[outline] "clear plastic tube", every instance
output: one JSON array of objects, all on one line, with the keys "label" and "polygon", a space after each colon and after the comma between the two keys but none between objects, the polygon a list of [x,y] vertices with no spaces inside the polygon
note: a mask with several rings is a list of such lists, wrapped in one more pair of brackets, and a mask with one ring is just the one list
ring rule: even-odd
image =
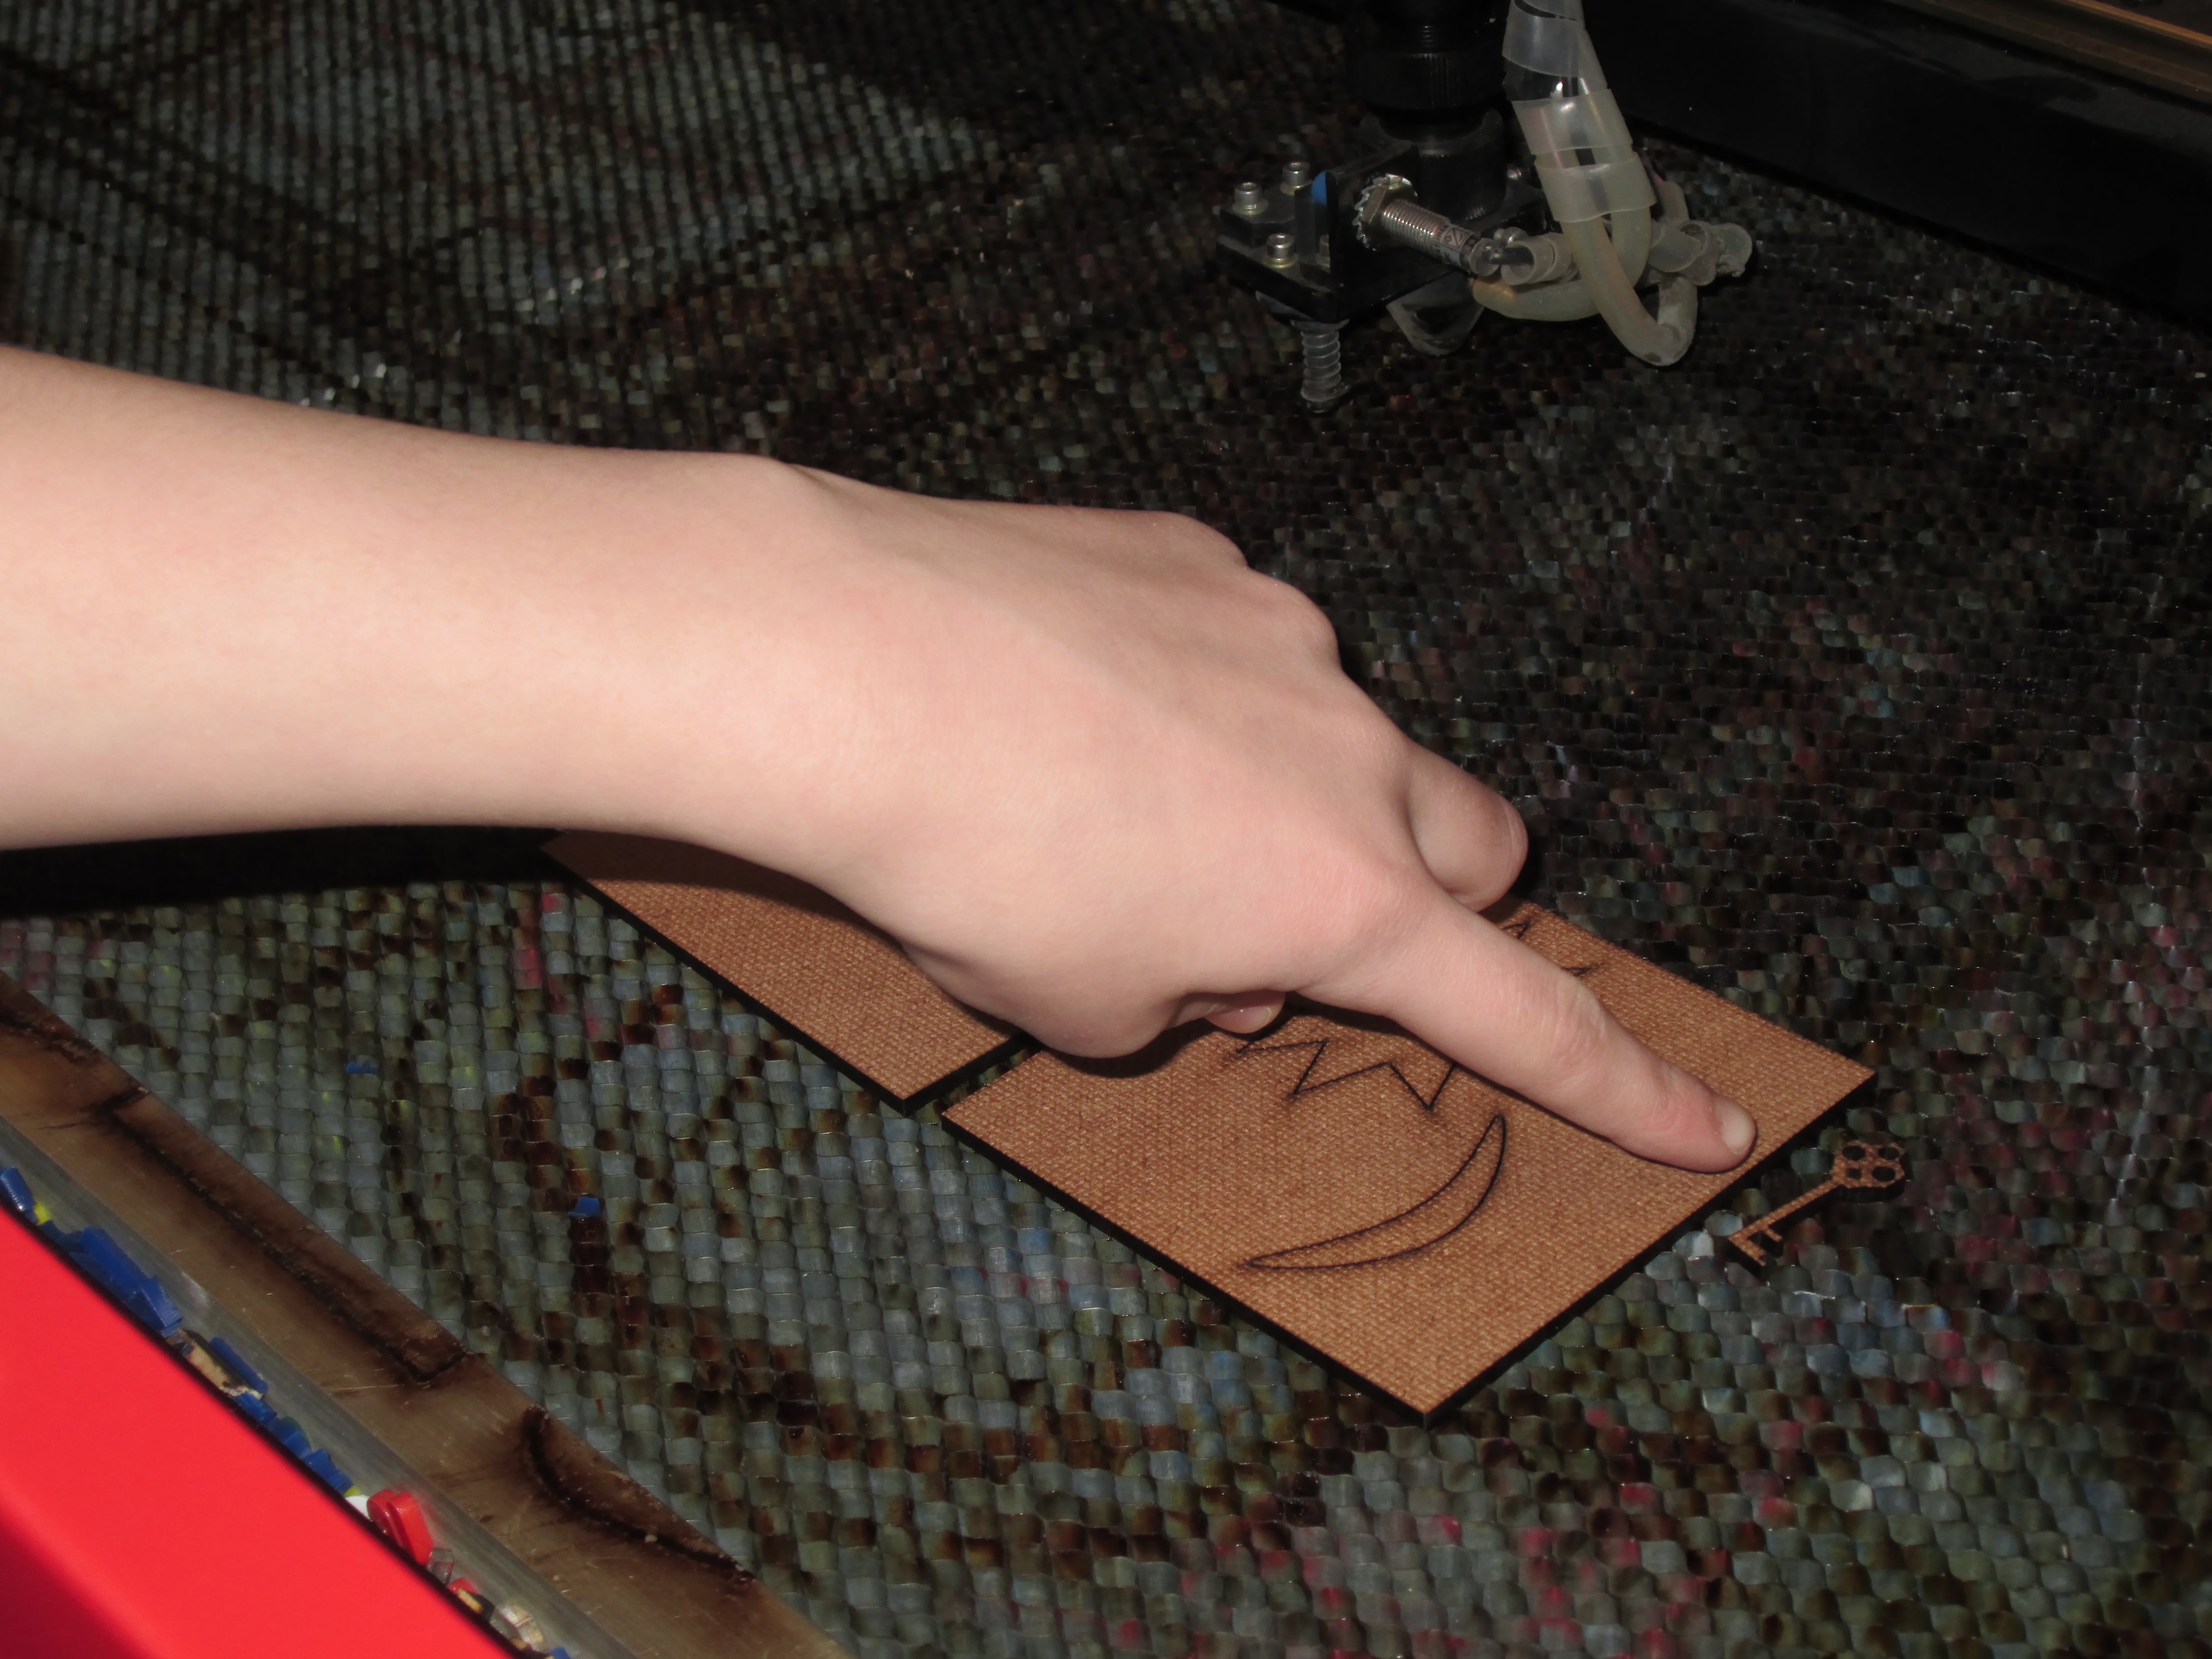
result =
[{"label": "clear plastic tube", "polygon": [[1595,221],[1575,221],[1562,226],[1574,251],[1583,282],[1597,311],[1631,354],[1662,367],[1677,362],[1686,352],[1694,331],[1696,286],[1680,276],[1668,276],[1661,283],[1659,316],[1646,313],[1611,243]]},{"label": "clear plastic tube", "polygon": [[1564,321],[1596,313],[1632,354],[1655,365],[1675,362],[1686,351],[1695,328],[1695,285],[1674,276],[1662,280],[1658,317],[1647,313],[1635,291],[1648,261],[1652,237],[1650,210],[1656,198],[1582,22],[1580,0],[1514,0],[1504,50],[1508,61],[1553,80],[1556,89],[1551,97],[1516,101],[1514,106],[1551,211],[1574,255],[1578,275],[1567,282],[1516,291],[1500,284],[1474,284],[1476,301],[1506,315]]},{"label": "clear plastic tube", "polygon": [[1595,313],[1595,303],[1578,278],[1528,289],[1517,289],[1498,282],[1475,280],[1469,284],[1474,296],[1485,308],[1520,320],[1563,322],[1580,319]]},{"label": "clear plastic tube", "polygon": [[[1477,280],[1469,283],[1474,297],[1487,309],[1522,320],[1571,322],[1597,313],[1597,303],[1580,276],[1531,288],[1516,288],[1501,281]],[[1643,276],[1652,240],[1652,226],[1648,209],[1613,216],[1607,223],[1621,268],[1632,285]]]}]

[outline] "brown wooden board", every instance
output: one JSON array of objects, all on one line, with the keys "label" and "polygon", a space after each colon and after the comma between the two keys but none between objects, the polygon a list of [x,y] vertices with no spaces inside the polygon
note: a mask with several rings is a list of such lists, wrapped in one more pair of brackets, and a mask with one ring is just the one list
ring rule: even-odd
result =
[{"label": "brown wooden board", "polygon": [[678,951],[721,979],[873,1087],[895,1100],[913,1100],[961,1079],[1011,1046],[1013,1029],[957,1004],[916,967],[892,939],[833,898],[799,880],[728,856],[688,845],[627,836],[570,832],[549,843],[545,852]]},{"label": "brown wooden board", "polygon": [[[1454,1065],[1389,1024],[1331,1011],[1299,1011],[1256,1038],[1185,1030],[1133,1060],[1101,1064],[1040,1055],[952,1109],[947,1121],[1166,1260],[1416,1410],[1435,1410],[1744,1177],[1741,1170],[1703,1176],[1641,1160]],[[1552,961],[1577,972],[1624,1024],[1664,1056],[1744,1103],[1759,1123],[1759,1147],[1775,1151],[1871,1075],[1868,1071],[1528,905],[1503,924]]]}]

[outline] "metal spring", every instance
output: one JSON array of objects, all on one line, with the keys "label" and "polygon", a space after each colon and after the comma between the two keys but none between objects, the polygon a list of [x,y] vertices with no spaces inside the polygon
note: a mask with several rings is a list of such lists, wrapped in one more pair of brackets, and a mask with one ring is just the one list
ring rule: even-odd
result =
[{"label": "metal spring", "polygon": [[1341,363],[1340,325],[1300,320],[1296,325],[1303,346],[1304,379],[1300,396],[1310,406],[1324,409],[1344,397],[1346,386]]}]

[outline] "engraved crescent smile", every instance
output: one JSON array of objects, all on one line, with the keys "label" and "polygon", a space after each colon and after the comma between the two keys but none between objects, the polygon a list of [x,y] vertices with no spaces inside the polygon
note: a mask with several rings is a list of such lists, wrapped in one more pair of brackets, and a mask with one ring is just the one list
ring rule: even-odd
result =
[{"label": "engraved crescent smile", "polygon": [[1462,1163],[1442,1185],[1409,1207],[1356,1231],[1249,1258],[1245,1266],[1268,1271],[1310,1271],[1367,1267],[1401,1260],[1424,1252],[1463,1229],[1482,1208],[1502,1171],[1507,1141],[1507,1120],[1503,1114],[1494,1115]]}]

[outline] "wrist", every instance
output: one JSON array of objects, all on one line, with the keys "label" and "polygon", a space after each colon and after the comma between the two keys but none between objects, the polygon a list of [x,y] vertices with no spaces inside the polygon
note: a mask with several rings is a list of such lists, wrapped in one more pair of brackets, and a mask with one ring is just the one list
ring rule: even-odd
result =
[{"label": "wrist", "polygon": [[564,528],[569,551],[555,580],[566,592],[555,628],[577,673],[562,676],[559,702],[529,726],[545,769],[535,793],[557,801],[563,826],[617,830],[698,842],[821,880],[838,867],[878,815],[870,785],[879,777],[888,662],[915,608],[910,575],[881,540],[857,530],[836,495],[840,483],[761,457],[610,455],[608,475],[569,511]]}]

